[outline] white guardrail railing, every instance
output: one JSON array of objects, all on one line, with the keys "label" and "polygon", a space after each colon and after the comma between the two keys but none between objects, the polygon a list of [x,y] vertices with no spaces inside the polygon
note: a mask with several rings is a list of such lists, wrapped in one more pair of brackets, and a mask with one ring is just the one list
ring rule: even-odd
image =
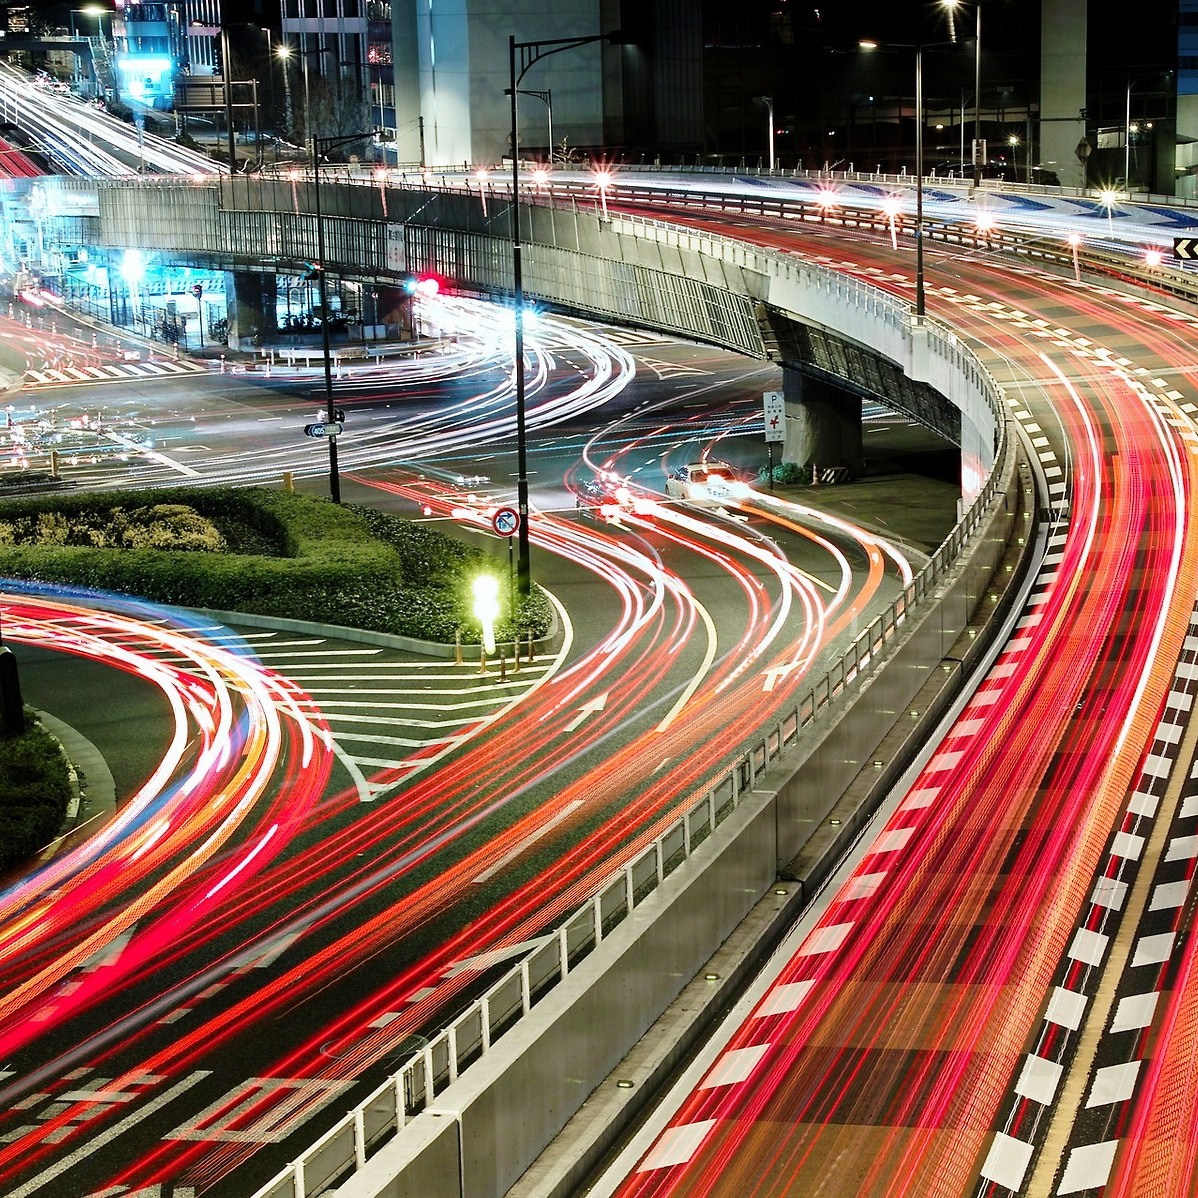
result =
[{"label": "white guardrail railing", "polygon": [[[424,1109],[473,1062],[484,1056],[677,869],[718,829],[767,770],[798,743],[801,733],[880,660],[910,612],[934,590],[988,514],[1004,472],[996,466],[977,499],[912,582],[854,640],[844,655],[781,716],[757,734],[717,781],[688,806],[666,830],[624,864],[539,947],[526,956],[443,1030],[427,1039],[403,1065],[257,1193],[253,1198],[314,1198],[340,1183]],[[985,377],[1003,435],[999,464],[1012,449],[1005,427],[1001,389],[975,358],[975,368]]]}]

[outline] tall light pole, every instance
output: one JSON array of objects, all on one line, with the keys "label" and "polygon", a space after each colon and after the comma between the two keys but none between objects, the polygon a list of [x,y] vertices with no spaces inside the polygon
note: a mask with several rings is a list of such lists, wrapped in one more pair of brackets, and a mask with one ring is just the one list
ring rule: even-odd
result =
[{"label": "tall light pole", "polygon": [[1157,71],[1141,74],[1133,77],[1129,76],[1126,91],[1125,124],[1124,190],[1129,200],[1131,195],[1130,162],[1131,132],[1131,96],[1134,85],[1149,79],[1157,78],[1170,72]]},{"label": "tall light pole", "polygon": [[277,112],[275,100],[273,38],[272,30],[268,27],[259,27],[266,34],[267,46],[267,60],[269,75],[269,85],[268,92],[270,108],[270,119],[274,152],[274,164],[277,165],[278,157]]},{"label": "tall light pole", "polygon": [[310,98],[308,57],[314,54],[322,55],[328,51],[329,46],[318,46],[313,48],[294,50],[288,42],[282,42],[276,52],[284,66],[285,102],[288,110],[290,130],[296,132],[292,117],[291,92],[289,69],[289,60],[294,54],[301,58],[304,96],[304,138],[306,142],[311,139],[310,120]]},{"label": "tall light pole", "polygon": [[924,238],[923,201],[923,136],[924,116],[922,62],[923,58],[923,45],[916,46],[916,164],[917,200],[915,238],[916,242],[916,317],[920,320],[925,316]]},{"label": "tall light pole", "polygon": [[289,43],[283,42],[276,48],[275,53],[282,66],[284,83],[285,99],[285,107],[287,115],[286,127],[289,134],[294,134],[295,128],[292,103],[290,75],[290,60],[292,53],[292,49]]},{"label": "tall light pole", "polygon": [[754,102],[765,105],[767,112],[767,133],[769,169],[771,173],[775,170],[776,159],[775,154],[775,131],[774,108],[772,96],[763,95],[754,98]]},{"label": "tall light pole", "polygon": [[548,161],[552,164],[554,147],[553,128],[552,95],[551,90],[521,89],[520,94],[539,99],[547,105],[548,143],[549,148]]},{"label": "tall light pole", "polygon": [[[894,43],[887,43],[889,49],[915,50],[915,111],[916,133],[915,155],[916,161],[916,217],[914,234],[916,246],[916,318],[921,320],[925,316],[926,306],[924,263],[924,229],[923,206],[924,149],[923,56],[924,48],[936,48],[958,44],[954,41],[915,45]],[[871,39],[862,39],[859,43],[860,48],[867,51],[878,50],[880,43]]]},{"label": "tall light pole", "polygon": [[228,33],[228,26],[221,25],[221,51],[225,115],[226,121],[230,176],[234,176],[236,169],[235,136],[233,125],[232,74]]},{"label": "tall light pole", "polygon": [[517,505],[519,514],[517,578],[520,597],[527,597],[531,591],[531,570],[528,525],[529,503],[527,466],[525,381],[522,262],[520,218],[518,109],[519,84],[531,67],[544,58],[563,51],[602,41],[614,41],[620,37],[618,32],[535,42],[518,42],[513,35],[509,36],[510,147],[512,162],[512,194],[511,203],[515,348],[515,391],[517,434]]},{"label": "tall light pole", "polygon": [[[975,52],[974,56],[975,112],[972,165],[973,186],[977,188],[980,184],[983,163],[979,159],[982,145],[981,130],[981,97],[980,82],[981,52],[981,0],[975,0]],[[962,0],[939,0],[949,15],[951,44],[956,44],[956,32],[953,16]],[[964,114],[962,114],[962,124],[964,124]]]},{"label": "tall light pole", "polygon": [[1129,78],[1126,91],[1125,126],[1125,151],[1124,174],[1124,185],[1127,198],[1130,199],[1131,191],[1130,168],[1131,118],[1130,114],[1131,104],[1131,96],[1133,81]]},{"label": "tall light pole", "polygon": [[[329,425],[337,424],[332,383],[331,346],[330,340],[325,240],[320,195],[320,167],[322,155],[339,146],[374,138],[374,130],[341,137],[311,139],[315,218],[317,227],[318,289],[321,309],[322,348],[324,363],[324,388],[326,400],[326,418]],[[330,497],[335,504],[341,503],[336,436],[328,434]]]}]

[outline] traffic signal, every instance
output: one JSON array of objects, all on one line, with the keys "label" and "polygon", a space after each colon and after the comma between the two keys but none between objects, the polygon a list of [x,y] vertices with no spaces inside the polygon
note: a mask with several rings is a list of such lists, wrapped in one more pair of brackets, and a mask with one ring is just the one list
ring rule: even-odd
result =
[{"label": "traffic signal", "polygon": [[192,284],[191,290],[192,294],[198,299],[202,296],[203,289],[200,283]]},{"label": "traffic signal", "polygon": [[441,281],[435,274],[427,273],[413,274],[409,273],[401,276],[401,288],[406,295],[410,296],[419,295],[429,297],[437,295],[441,288]]}]

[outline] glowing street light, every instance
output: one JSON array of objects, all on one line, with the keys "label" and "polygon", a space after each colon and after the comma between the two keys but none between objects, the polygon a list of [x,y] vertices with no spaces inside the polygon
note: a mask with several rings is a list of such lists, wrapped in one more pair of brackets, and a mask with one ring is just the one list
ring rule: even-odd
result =
[{"label": "glowing street light", "polygon": [[483,654],[490,656],[496,652],[495,623],[499,614],[499,581],[494,576],[484,574],[476,577],[473,583],[474,613],[481,625]]},{"label": "glowing street light", "polygon": [[883,201],[883,212],[888,218],[892,246],[892,250],[897,251],[897,233],[896,220],[900,210],[900,202],[896,197],[890,196]]},{"label": "glowing street light", "polygon": [[594,177],[601,204],[602,218],[604,222],[608,221],[607,192],[613,184],[614,176],[609,170],[601,169],[596,172]]},{"label": "glowing street light", "polygon": [[[1016,135],[1012,134],[1007,139],[1008,145],[1011,149],[1011,154],[1012,166],[1014,174],[1014,181],[1018,183],[1018,170],[1016,149],[1020,144],[1020,138]],[[1029,142],[1027,150],[1026,177],[1025,181],[1029,186],[1032,182],[1031,175],[1031,147]]]},{"label": "glowing street light", "polygon": [[1099,197],[1100,201],[1106,209],[1108,225],[1108,233],[1113,236],[1112,208],[1118,199],[1118,193],[1113,189],[1108,188],[1101,191]]},{"label": "glowing street light", "polygon": [[1083,238],[1077,233],[1071,233],[1068,238],[1068,243],[1071,247],[1074,270],[1075,281],[1080,283],[1079,247]]}]

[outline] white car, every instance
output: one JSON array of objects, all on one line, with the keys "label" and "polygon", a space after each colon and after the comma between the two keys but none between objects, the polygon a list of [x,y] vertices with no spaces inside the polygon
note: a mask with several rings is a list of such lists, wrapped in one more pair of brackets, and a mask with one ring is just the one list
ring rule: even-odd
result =
[{"label": "white car", "polygon": [[670,497],[696,503],[719,503],[733,502],[749,493],[749,487],[740,479],[732,466],[722,460],[690,463],[671,472],[666,478],[666,490]]}]

